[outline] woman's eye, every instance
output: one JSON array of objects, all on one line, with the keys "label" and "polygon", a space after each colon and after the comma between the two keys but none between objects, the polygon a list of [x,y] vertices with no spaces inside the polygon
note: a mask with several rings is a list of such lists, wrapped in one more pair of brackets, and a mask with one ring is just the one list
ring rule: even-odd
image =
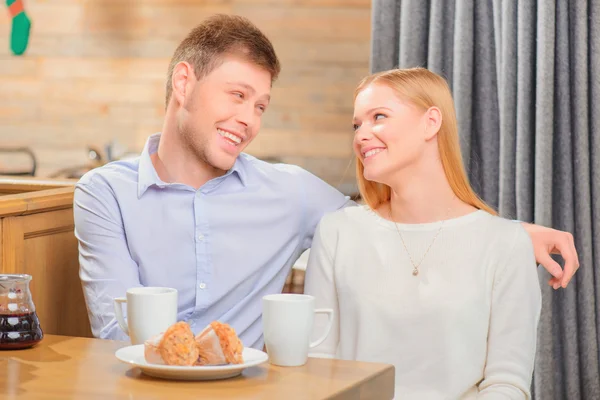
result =
[{"label": "woman's eye", "polygon": [[244,97],[243,93],[239,92],[234,92],[234,94],[233,92],[234,96],[239,97],[241,99],[245,98]]},{"label": "woman's eye", "polygon": [[353,124],[353,130],[356,131],[359,127],[359,125],[355,124]]},{"label": "woman's eye", "polygon": [[386,116],[386,115],[379,113],[378,113],[374,115],[374,119],[376,120],[380,119],[378,118],[381,117],[385,118]]}]

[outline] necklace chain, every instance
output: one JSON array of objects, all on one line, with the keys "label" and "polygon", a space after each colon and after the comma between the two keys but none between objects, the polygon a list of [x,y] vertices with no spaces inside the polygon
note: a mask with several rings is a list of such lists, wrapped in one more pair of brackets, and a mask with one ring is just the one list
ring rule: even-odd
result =
[{"label": "necklace chain", "polygon": [[442,222],[438,230],[433,239],[426,250],[418,264],[414,262],[414,261],[408,249],[401,233],[398,228],[397,223],[393,220],[392,215],[392,209],[390,201],[389,214],[390,220],[392,221],[400,238],[404,248],[408,256],[413,267],[412,275],[417,276],[419,272],[419,268],[422,263],[439,235],[444,225],[450,214],[451,206],[448,208],[446,218]]}]

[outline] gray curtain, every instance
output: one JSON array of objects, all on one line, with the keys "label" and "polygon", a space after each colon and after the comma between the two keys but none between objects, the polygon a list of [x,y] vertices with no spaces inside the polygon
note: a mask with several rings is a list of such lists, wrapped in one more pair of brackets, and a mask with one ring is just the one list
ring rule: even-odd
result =
[{"label": "gray curtain", "polygon": [[567,289],[554,291],[546,283],[550,276],[540,268],[543,297],[543,306],[533,387],[534,398],[541,400],[600,399],[599,351],[600,259],[596,253],[600,251],[600,0],[373,0],[371,72],[394,68],[425,67],[445,77],[451,85],[456,104],[463,152],[473,186],[486,201],[497,207],[501,215],[573,232],[582,266]]}]

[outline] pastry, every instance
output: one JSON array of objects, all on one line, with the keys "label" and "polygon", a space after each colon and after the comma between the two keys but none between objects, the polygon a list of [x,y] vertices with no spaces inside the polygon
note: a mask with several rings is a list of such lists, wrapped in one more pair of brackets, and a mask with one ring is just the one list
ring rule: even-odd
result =
[{"label": "pastry", "polygon": [[230,325],[216,321],[210,324],[201,332],[195,337],[199,352],[199,357],[196,365],[212,365],[235,364],[239,364],[243,363],[243,358],[242,354],[244,346],[234,330]]},{"label": "pastry", "polygon": [[186,322],[177,322],[166,330],[158,346],[159,353],[164,363],[168,365],[189,366],[194,365],[198,358],[198,348],[190,327]]}]

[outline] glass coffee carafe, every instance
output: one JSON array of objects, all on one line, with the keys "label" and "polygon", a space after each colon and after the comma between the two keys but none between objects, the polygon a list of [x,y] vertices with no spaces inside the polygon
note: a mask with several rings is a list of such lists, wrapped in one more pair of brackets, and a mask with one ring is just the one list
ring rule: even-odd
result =
[{"label": "glass coffee carafe", "polygon": [[33,346],[42,340],[43,336],[38,317],[36,313],[29,286],[32,276],[24,274],[20,275],[0,274],[0,350],[17,349],[21,349]]}]

